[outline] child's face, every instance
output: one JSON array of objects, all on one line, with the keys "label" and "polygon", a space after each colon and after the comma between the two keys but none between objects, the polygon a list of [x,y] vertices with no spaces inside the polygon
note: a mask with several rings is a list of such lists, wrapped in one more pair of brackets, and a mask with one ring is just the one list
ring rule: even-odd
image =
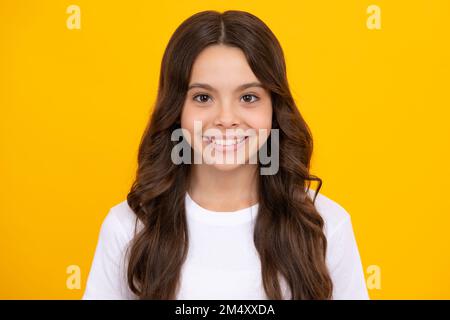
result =
[{"label": "child's face", "polygon": [[[187,130],[192,138],[197,140],[189,142],[196,153],[201,155],[202,163],[211,165],[220,170],[229,170],[248,163],[249,158],[255,156],[259,148],[266,140],[272,126],[272,106],[270,92],[258,85],[260,82],[253,73],[242,51],[238,48],[221,45],[214,45],[208,47],[201,52],[195,61],[192,70],[188,90],[181,117],[181,127]],[[194,130],[194,121],[201,121],[201,132]],[[250,86],[243,88],[244,84],[251,84]],[[216,160],[214,164],[211,164],[212,159]],[[234,131],[230,129],[242,129]]]}]

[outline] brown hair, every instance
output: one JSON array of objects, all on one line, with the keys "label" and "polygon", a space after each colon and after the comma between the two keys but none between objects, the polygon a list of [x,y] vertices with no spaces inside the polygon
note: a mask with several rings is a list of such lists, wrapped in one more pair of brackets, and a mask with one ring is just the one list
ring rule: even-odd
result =
[{"label": "brown hair", "polygon": [[[176,142],[171,141],[172,131],[180,127],[180,116],[185,99],[192,66],[198,54],[209,45],[220,44],[241,48],[250,66],[256,76],[270,92],[273,106],[273,128],[279,129],[280,165],[276,175],[260,175],[258,185],[259,208],[254,231],[254,243],[260,257],[263,286],[269,299],[283,299],[278,276],[283,275],[289,287],[292,299],[331,299],[332,282],[325,262],[327,243],[323,230],[324,222],[314,204],[322,184],[321,179],[309,173],[313,144],[311,132],[296,106],[288,85],[283,51],[277,39],[263,21],[248,12],[231,10],[222,13],[215,11],[205,11],[194,14],[183,22],[176,30],[169,41],[162,60],[157,99],[154,110],[140,143],[138,155],[138,167],[135,180],[127,197],[127,202],[144,226],[130,244],[127,274],[129,288],[141,299],[176,299],[181,268],[186,258],[189,243],[185,213],[185,197],[189,180],[190,166],[186,164],[175,165],[171,160],[171,151]],[[313,179],[319,182],[313,201],[307,194]]]}]

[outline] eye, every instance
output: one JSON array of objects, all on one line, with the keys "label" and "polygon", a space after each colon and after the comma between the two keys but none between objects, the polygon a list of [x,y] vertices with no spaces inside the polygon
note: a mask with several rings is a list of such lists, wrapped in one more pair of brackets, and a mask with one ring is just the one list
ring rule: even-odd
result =
[{"label": "eye", "polygon": [[[243,97],[244,101],[244,102],[251,103],[255,102],[256,101],[260,99],[255,95],[251,94],[247,94],[243,96],[242,95],[241,100]],[[252,101],[252,98],[254,98],[256,99]]]},{"label": "eye", "polygon": [[[199,94],[195,96],[194,95],[193,99],[198,102],[203,103],[209,102],[208,101],[209,97],[210,99],[209,95],[203,94]],[[200,100],[198,99],[196,98],[200,98]]]}]

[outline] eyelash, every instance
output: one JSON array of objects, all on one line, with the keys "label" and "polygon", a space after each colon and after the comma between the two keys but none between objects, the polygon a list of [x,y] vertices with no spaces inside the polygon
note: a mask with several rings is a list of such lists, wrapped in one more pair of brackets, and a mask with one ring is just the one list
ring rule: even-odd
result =
[{"label": "eyelash", "polygon": [[[255,102],[259,100],[259,97],[253,94],[246,94],[241,97],[241,98],[247,96],[255,97],[257,99],[251,102],[247,102],[250,104]],[[198,102],[202,104],[205,102],[201,102],[195,99],[198,97],[201,96],[206,96],[210,97],[209,96],[208,94],[198,94],[193,97],[193,100]]]}]

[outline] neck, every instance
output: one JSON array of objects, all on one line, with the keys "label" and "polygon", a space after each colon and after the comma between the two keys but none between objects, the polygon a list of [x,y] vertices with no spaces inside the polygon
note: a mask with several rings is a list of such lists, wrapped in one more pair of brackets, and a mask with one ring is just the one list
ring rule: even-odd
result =
[{"label": "neck", "polygon": [[258,202],[257,178],[258,166],[250,164],[243,165],[233,170],[227,171],[218,170],[211,165],[201,164],[192,164],[191,169],[190,182],[188,191],[191,198],[204,208],[214,211],[235,211],[252,206]]}]

